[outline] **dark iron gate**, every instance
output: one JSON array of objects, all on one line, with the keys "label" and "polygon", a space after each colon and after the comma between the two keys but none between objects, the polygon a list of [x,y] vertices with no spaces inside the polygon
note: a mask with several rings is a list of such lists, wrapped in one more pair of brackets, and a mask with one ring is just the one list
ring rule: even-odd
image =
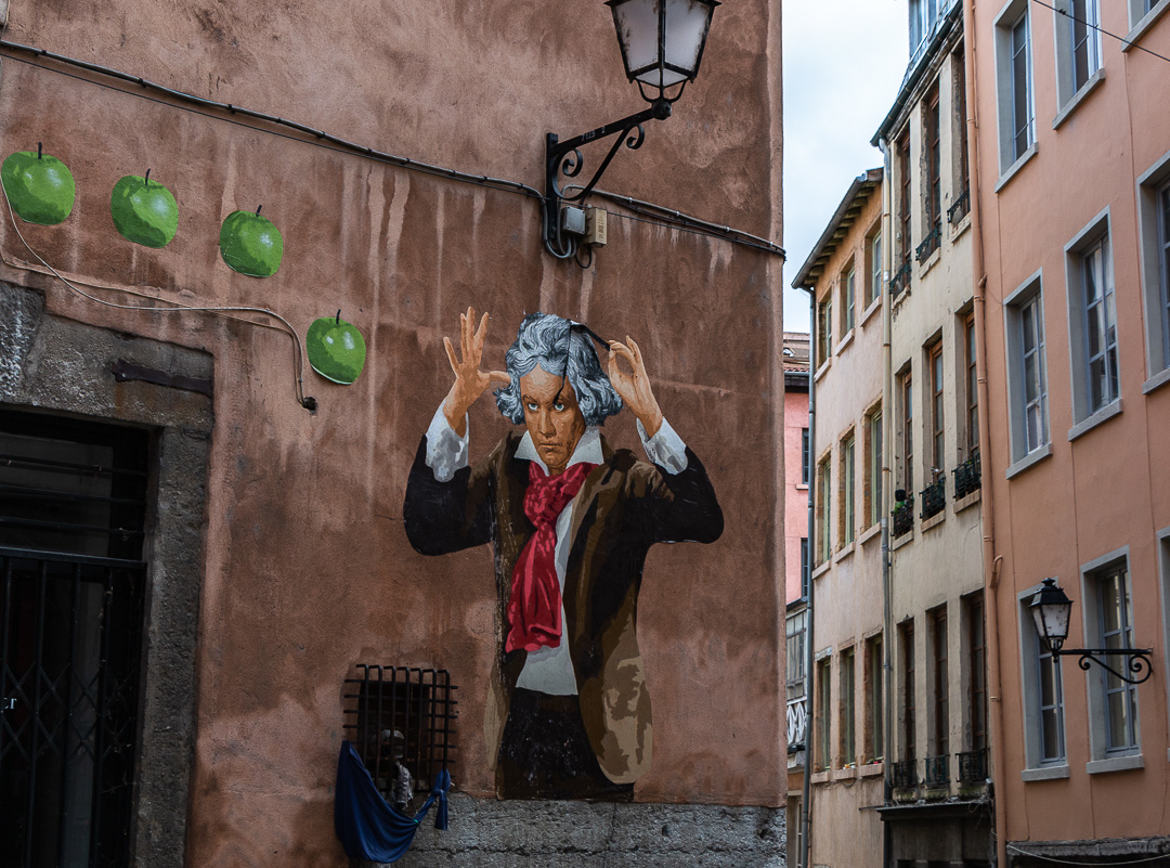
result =
[{"label": "dark iron gate", "polygon": [[0,863],[21,868],[129,865],[139,721],[139,693],[146,574],[141,557],[145,510],[147,443],[146,432],[0,410]]}]

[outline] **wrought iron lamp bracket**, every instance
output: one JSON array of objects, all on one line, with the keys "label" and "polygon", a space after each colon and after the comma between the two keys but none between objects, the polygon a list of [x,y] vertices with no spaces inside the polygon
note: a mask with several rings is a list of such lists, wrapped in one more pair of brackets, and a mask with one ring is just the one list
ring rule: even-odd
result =
[{"label": "wrought iron lamp bracket", "polygon": [[[1153,649],[1089,649],[1075,648],[1069,649],[1054,649],[1053,653],[1060,656],[1078,656],[1078,666],[1084,671],[1089,671],[1091,662],[1097,664],[1118,678],[1130,684],[1140,684],[1147,680],[1152,673],[1149,656]],[[1128,675],[1105,662],[1102,657],[1121,657],[1126,659],[1122,668],[1131,674]]]},{"label": "wrought iron lamp bracket", "polygon": [[[654,119],[662,120],[670,117],[672,100],[661,98],[656,100],[646,109],[562,142],[554,132],[546,134],[546,169],[544,211],[544,243],[547,250],[559,259],[575,255],[577,243],[575,238],[561,239],[560,206],[563,201],[581,202],[591,193],[621,146],[634,150],[641,148],[645,135],[642,123]],[[581,171],[585,162],[579,147],[611,136],[617,136],[606,155],[586,185],[571,194],[565,194],[559,182],[559,177],[575,178]]]}]

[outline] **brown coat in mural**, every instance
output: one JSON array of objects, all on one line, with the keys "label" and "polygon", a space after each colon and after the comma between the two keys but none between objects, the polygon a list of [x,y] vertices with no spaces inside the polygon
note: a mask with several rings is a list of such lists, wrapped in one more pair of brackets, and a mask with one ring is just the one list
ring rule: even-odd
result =
[{"label": "brown coat in mural", "polygon": [[[637,599],[646,553],[655,542],[716,540],[722,531],[722,513],[700,459],[677,437],[658,409],[636,344],[610,343],[609,377],[602,372],[585,329],[558,317],[537,314],[527,318],[508,356],[509,373],[478,371],[486,317],[475,332],[471,311],[464,317],[461,362],[448,343],[448,354],[458,380],[420,445],[410,474],[404,507],[407,535],[418,552],[435,555],[493,542],[501,638],[492,708],[488,711],[490,746],[498,742],[497,787],[505,797],[628,797],[630,785],[649,767],[652,743],[650,702],[636,636]],[[512,600],[538,530],[525,506],[534,479],[571,474],[580,463],[578,489],[557,512],[556,549],[559,596],[554,590],[548,637],[539,628],[517,640],[515,622],[527,618]],[[512,432],[473,467],[466,464],[466,407],[493,382],[502,383],[506,376],[509,386],[496,392],[501,411],[514,421],[520,413],[528,432]],[[636,414],[647,453],[663,464],[640,460],[629,450],[613,450],[599,433],[598,424],[624,403]],[[484,387],[459,390],[474,375]],[[618,357],[629,363],[633,373],[619,369]],[[451,461],[443,458],[444,437]]]}]

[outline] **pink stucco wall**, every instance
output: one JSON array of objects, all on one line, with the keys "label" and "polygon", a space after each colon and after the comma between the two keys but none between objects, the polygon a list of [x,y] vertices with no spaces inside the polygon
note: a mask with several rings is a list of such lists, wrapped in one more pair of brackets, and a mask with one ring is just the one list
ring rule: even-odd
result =
[{"label": "pink stucco wall", "polygon": [[802,431],[808,427],[808,392],[789,391],[784,395],[784,455],[785,477],[784,501],[785,521],[785,581],[786,601],[790,602],[801,597],[801,567],[800,544],[802,538],[807,537],[808,508],[808,486],[802,483],[801,461],[802,457]]}]

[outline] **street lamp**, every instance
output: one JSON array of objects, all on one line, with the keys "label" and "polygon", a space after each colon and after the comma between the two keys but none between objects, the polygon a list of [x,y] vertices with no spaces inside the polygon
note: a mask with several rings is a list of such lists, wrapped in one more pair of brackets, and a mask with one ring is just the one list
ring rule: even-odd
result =
[{"label": "street lamp", "polygon": [[[1150,678],[1151,672],[1149,656],[1151,649],[1116,648],[1092,649],[1075,648],[1065,649],[1062,644],[1067,640],[1072,602],[1056,583],[1056,578],[1046,578],[1030,603],[1031,612],[1038,635],[1054,656],[1079,655],[1078,666],[1088,672],[1091,662],[1096,663],[1118,678],[1132,684],[1139,684]],[[1124,658],[1123,668],[1129,675],[1112,667],[1101,658],[1118,657]]]},{"label": "street lamp", "polygon": [[[555,133],[546,133],[546,174],[542,232],[545,248],[555,257],[565,259],[575,256],[585,225],[583,209],[563,202],[580,203],[590,194],[622,144],[635,151],[644,141],[643,123],[650,119],[667,119],[688,82],[693,81],[698,72],[714,9],[720,0],[607,0],[606,5],[610,6],[628,80],[637,81],[641,95],[650,105],[644,110],[562,142]],[[584,166],[580,146],[616,135],[616,139],[588,183],[567,195],[558,182],[559,177],[575,178]]]}]

